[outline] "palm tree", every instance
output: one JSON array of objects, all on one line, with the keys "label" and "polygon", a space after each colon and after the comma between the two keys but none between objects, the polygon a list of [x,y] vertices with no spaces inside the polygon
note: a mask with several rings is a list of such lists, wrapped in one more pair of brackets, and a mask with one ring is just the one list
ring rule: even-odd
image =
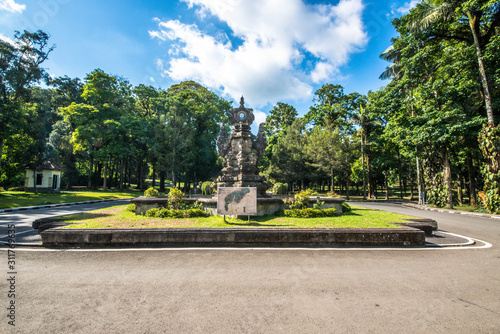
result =
[{"label": "palm tree", "polygon": [[396,49],[393,44],[386,49],[379,57],[384,60],[391,62],[393,63],[388,66],[384,72],[378,78],[382,80],[393,78],[397,80],[401,78],[402,74],[401,69],[402,71],[400,60],[401,62],[401,57],[400,50]]},{"label": "palm tree", "polygon": [[[500,7],[497,2],[488,6],[488,1],[484,0],[476,1],[465,5],[463,0],[424,0],[410,14],[412,17],[410,28],[415,31],[422,31],[429,30],[430,36],[446,39],[454,39],[475,46],[484,96],[488,119],[488,123],[494,127],[494,122],[490,91],[488,80],[482,56],[482,49],[489,41],[495,33],[496,27],[500,26]],[[437,28],[434,30],[430,29],[434,24],[442,22],[453,22],[457,23],[461,21],[468,21],[472,37],[461,34],[459,29],[452,30],[449,25],[448,31],[444,33]],[[458,24],[458,27],[464,29],[463,25]],[[461,14],[460,18],[456,16]]]},{"label": "palm tree", "polygon": [[360,126],[359,132],[361,139],[361,149],[362,167],[363,189],[363,199],[366,200],[366,184],[368,183],[368,187],[371,196],[373,190],[371,186],[370,171],[370,162],[369,157],[367,154],[368,177],[368,181],[366,183],[365,166],[365,149],[368,142],[368,137],[371,130],[373,126],[381,122],[375,118],[361,105],[357,111],[351,115],[351,123],[353,123]]}]

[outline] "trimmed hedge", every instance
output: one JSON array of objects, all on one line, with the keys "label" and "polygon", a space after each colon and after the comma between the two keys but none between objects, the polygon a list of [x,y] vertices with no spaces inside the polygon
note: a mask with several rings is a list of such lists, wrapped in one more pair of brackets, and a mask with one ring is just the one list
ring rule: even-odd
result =
[{"label": "trimmed hedge", "polygon": [[284,214],[286,217],[299,218],[308,218],[327,217],[331,217],[338,216],[338,212],[337,210],[333,208],[323,209],[317,210],[319,209],[306,208],[304,209],[300,209],[284,210]]},{"label": "trimmed hedge", "polygon": [[125,209],[126,211],[135,212],[136,210],[136,205],[134,204],[131,204],[127,205]]},{"label": "trimmed hedge", "polygon": [[168,209],[164,208],[160,209],[158,208],[154,208],[146,211],[145,216],[152,218],[185,218],[204,217],[208,217],[209,215],[208,213],[200,209],[195,208],[183,210],[175,209]]},{"label": "trimmed hedge", "polygon": [[155,197],[159,196],[159,193],[155,188],[151,187],[149,188],[144,192],[144,196],[147,197]]},{"label": "trimmed hedge", "polygon": [[350,212],[352,209],[350,205],[344,202],[342,204],[342,211],[343,213]]},{"label": "trimmed hedge", "polygon": [[212,186],[213,181],[204,181],[201,186],[201,190],[203,195],[209,195],[213,193],[214,189]]}]

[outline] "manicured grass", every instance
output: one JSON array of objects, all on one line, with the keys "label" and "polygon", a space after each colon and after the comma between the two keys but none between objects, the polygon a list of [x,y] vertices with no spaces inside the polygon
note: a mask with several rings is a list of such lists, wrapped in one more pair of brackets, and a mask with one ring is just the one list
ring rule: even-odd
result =
[{"label": "manicured grass", "polygon": [[125,210],[125,205],[88,212],[67,216],[67,222],[74,222],[67,228],[142,228],[191,227],[217,228],[224,227],[268,227],[277,228],[281,227],[292,228],[331,228],[335,227],[348,228],[394,228],[399,226],[390,223],[402,222],[404,218],[411,218],[413,217],[382,211],[352,206],[352,211],[337,217],[313,218],[294,218],[267,216],[261,217],[251,217],[251,221],[238,219],[232,219],[226,218],[226,223],[221,216],[213,216],[205,218],[164,219],[156,218],[149,218],[141,216],[137,216],[133,213]]},{"label": "manicured grass", "polygon": [[46,204],[52,204],[76,202],[105,199],[114,199],[136,197],[141,196],[142,192],[132,190],[123,192],[115,191],[95,191],[88,190],[84,191],[62,191],[59,193],[41,193],[37,194],[18,191],[20,192],[12,191],[5,191],[0,193],[0,209],[7,208],[30,206],[34,206]]}]

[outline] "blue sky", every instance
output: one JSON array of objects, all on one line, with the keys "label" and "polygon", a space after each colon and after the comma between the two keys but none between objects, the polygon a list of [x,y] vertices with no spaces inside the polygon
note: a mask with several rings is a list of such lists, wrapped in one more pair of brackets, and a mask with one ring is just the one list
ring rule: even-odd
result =
[{"label": "blue sky", "polygon": [[239,97],[244,94],[247,107],[255,108],[256,122],[263,121],[266,115],[278,101],[294,105],[302,116],[312,104],[314,91],[326,83],[341,84],[347,94],[354,91],[364,94],[388,83],[377,78],[388,64],[377,57],[390,45],[396,33],[389,21],[405,13],[417,0],[372,1],[368,0],[218,0],[187,0],[143,1],[121,0],[0,0],[0,38],[8,40],[13,38],[14,30],[42,30],[51,35],[50,42],[57,47],[43,65],[51,75],[84,78],[86,74],[97,68],[126,78],[134,85],[147,84],[166,89],[171,85],[186,80],[195,80],[238,105]]}]

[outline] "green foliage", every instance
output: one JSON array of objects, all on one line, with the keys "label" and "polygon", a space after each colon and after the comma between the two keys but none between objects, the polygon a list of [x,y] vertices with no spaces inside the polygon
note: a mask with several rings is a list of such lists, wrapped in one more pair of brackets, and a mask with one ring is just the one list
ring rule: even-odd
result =
[{"label": "green foliage", "polygon": [[433,186],[428,189],[427,193],[427,197],[428,203],[436,205],[438,207],[442,207],[446,206],[447,200],[447,187],[444,182],[443,177],[443,173],[441,172],[435,175],[432,181]]},{"label": "green foliage", "polygon": [[273,185],[272,190],[271,190],[273,194],[278,195],[284,195],[286,194],[288,189],[288,185],[286,183],[282,183],[278,182]]},{"label": "green foliage", "polygon": [[130,204],[126,206],[125,210],[131,212],[135,212],[136,210],[136,205],[134,204]]},{"label": "green foliage", "polygon": [[146,211],[144,215],[147,217],[156,217],[158,214],[160,210],[159,208],[153,208],[151,209]]},{"label": "green foliage", "polygon": [[321,201],[317,200],[316,203],[314,203],[312,208],[315,210],[321,210],[322,206],[324,205],[324,201]]},{"label": "green foliage", "polygon": [[350,205],[344,202],[342,204],[342,212],[345,213],[350,212],[352,209]]},{"label": "green foliage", "polygon": [[204,207],[202,203],[198,201],[196,201],[191,207],[191,208],[196,209],[204,210]]},{"label": "green foliage", "polygon": [[201,190],[203,195],[210,195],[212,194],[214,190],[213,183],[212,181],[204,181],[201,186]]},{"label": "green foliage", "polygon": [[159,195],[159,193],[155,188],[151,187],[149,188],[144,192],[144,196],[147,197],[158,197]]},{"label": "green foliage", "polygon": [[500,213],[500,126],[494,127],[488,124],[483,127],[483,131],[480,133],[479,138],[480,147],[486,160],[482,170],[484,181],[484,192],[481,196],[485,207],[490,213]]},{"label": "green foliage", "polygon": [[173,188],[169,191],[168,196],[169,206],[174,209],[180,209],[183,200],[182,199],[185,194],[179,189],[177,188]]},{"label": "green foliage", "polygon": [[146,217],[155,218],[184,218],[207,217],[210,215],[203,210],[198,208],[193,208],[184,210],[176,209],[171,209],[163,208],[161,209],[155,208],[148,210],[145,214]]},{"label": "green foliage", "polygon": [[303,208],[305,209],[298,209],[284,210],[284,214],[286,217],[301,218],[307,218],[328,217],[334,217],[338,215],[338,213],[336,209],[332,208],[318,210],[320,209],[307,208]]},{"label": "green foliage", "polygon": [[295,108],[289,104],[278,102],[276,106],[270,111],[270,115],[266,119],[265,125],[264,127],[266,135],[269,136],[275,135],[284,130],[288,127],[292,125],[293,121],[297,118],[298,114]]},{"label": "green foliage", "polygon": [[302,209],[307,208],[310,202],[310,200],[309,196],[310,196],[312,192],[313,191],[309,189],[298,193],[294,196],[294,199],[284,199],[283,202],[293,210],[296,209]]}]

